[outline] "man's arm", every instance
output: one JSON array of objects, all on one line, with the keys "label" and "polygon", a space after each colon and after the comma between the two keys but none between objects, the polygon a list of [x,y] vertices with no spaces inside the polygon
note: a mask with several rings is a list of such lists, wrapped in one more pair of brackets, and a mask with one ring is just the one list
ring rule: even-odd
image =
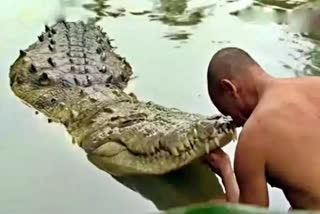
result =
[{"label": "man's arm", "polygon": [[226,198],[227,202],[236,203],[241,202],[239,203],[251,204],[259,206],[268,206],[269,202],[268,196],[267,185],[265,175],[265,150],[264,146],[259,139],[258,132],[254,131],[253,135],[246,131],[241,134],[236,151],[234,168],[235,170],[235,175],[234,175],[228,155],[224,153],[222,149],[218,149],[212,152],[208,157],[209,166],[213,171],[221,177],[226,191]]},{"label": "man's arm", "polygon": [[269,205],[269,200],[267,187],[267,183],[265,173],[265,165],[266,161],[265,152],[266,150],[261,142],[259,142],[261,136],[258,135],[258,130],[254,130],[256,131],[253,133],[246,132],[239,140],[236,151],[235,156],[234,166],[236,178],[239,186],[240,194],[239,199],[239,203],[251,204],[254,205],[268,207]]},{"label": "man's arm", "polygon": [[227,154],[220,148],[213,152],[209,155],[207,160],[212,171],[219,175],[221,177],[223,185],[224,185],[226,193],[226,202],[237,203],[239,198],[239,189],[231,164],[230,160]]}]

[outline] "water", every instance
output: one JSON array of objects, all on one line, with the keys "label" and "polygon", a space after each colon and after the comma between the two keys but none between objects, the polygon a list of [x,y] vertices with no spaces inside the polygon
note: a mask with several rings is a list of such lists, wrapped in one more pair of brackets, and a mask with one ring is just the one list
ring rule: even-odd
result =
[{"label": "water", "polygon": [[[106,1],[62,0],[58,1],[40,0],[21,1],[17,0],[1,1],[0,32],[0,119],[0,193],[0,213],[79,213],[144,213],[158,211],[157,204],[126,187],[90,163],[82,150],[71,144],[71,140],[61,125],[47,123],[46,117],[35,115],[33,110],[21,103],[10,90],[8,76],[9,68],[18,55],[18,50],[26,47],[33,42],[43,29],[45,23],[51,24],[58,18],[64,17],[70,21],[99,16],[98,22],[115,42],[119,54],[124,55],[132,66],[137,77],[129,84],[128,91],[134,91],[140,99],[153,101],[163,105],[180,108],[181,110],[209,115],[217,112],[210,102],[206,90],[206,67],[213,53],[226,46],[236,46],[246,50],[271,74],[278,77],[288,77],[319,74],[319,58],[318,41],[310,38],[318,38],[316,33],[303,34],[291,23],[298,23],[299,18],[293,22],[288,22],[286,8],[293,8],[292,0],[279,5],[267,6],[259,3],[274,4],[275,1],[254,2],[250,0],[229,1],[219,0],[206,1],[202,0],[150,0],[132,1],[128,0]],[[271,202],[271,209],[287,210],[288,204],[280,190],[269,187]],[[156,192],[179,182],[173,181],[165,185],[160,182],[153,186],[152,191]],[[224,147],[233,160],[234,143]],[[185,190],[185,197],[193,192],[197,192],[197,188]],[[163,194],[163,200],[173,193]]]}]

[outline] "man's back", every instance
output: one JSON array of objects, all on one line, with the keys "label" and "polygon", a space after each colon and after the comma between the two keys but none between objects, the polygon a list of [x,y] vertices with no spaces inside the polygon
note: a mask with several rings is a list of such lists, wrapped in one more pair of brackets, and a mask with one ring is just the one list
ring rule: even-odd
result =
[{"label": "man's back", "polygon": [[293,208],[320,209],[320,108],[320,77],[314,77],[279,79],[270,75],[246,52],[238,48],[230,47],[219,50],[210,61],[207,73],[208,90],[211,101],[222,114],[231,116],[235,123],[243,128],[240,134],[235,154],[234,174],[227,154],[220,149],[211,152],[208,158],[208,163],[212,170],[220,176],[225,187],[227,201],[233,203],[242,203],[268,207],[269,201],[267,186],[267,182],[283,190]]},{"label": "man's back", "polygon": [[[293,208],[315,208],[320,209],[320,188],[319,184],[320,178],[320,95],[320,78],[311,77],[307,78],[281,79],[275,81],[267,87],[258,104],[243,129],[244,132],[254,132],[260,137],[249,142],[261,145],[261,155],[264,155],[266,160],[265,164],[267,180],[272,185],[281,188],[290,202]],[[240,141],[238,147],[246,143]],[[247,151],[248,155],[251,151]]]}]

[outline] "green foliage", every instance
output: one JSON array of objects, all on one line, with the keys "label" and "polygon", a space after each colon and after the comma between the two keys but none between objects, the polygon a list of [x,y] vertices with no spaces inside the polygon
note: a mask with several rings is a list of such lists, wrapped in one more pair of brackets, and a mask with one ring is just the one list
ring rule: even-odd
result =
[{"label": "green foliage", "polygon": [[[254,206],[235,204],[216,205],[207,203],[209,204],[201,204],[183,207],[171,209],[164,212],[162,213],[165,214],[214,214],[212,213],[221,214],[284,214],[289,212],[285,211],[272,211],[268,209]],[[290,211],[289,213],[296,214],[313,214],[320,213],[320,212],[316,211],[298,210],[294,210],[296,211]]]}]

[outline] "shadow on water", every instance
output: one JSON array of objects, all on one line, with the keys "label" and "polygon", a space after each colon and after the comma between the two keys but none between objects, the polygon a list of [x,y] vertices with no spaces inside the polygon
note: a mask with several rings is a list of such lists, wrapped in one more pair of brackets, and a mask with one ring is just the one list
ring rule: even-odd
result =
[{"label": "shadow on water", "polygon": [[[113,178],[125,186],[141,195],[145,198],[153,202],[159,210],[165,210],[171,208],[197,203],[206,202],[223,198],[223,190],[217,178],[210,170],[207,166],[199,162],[195,162],[185,167],[167,174],[163,175],[124,176],[121,177],[113,176]],[[102,170],[108,172],[108,171],[100,167],[102,165],[91,162],[92,163]]]}]

